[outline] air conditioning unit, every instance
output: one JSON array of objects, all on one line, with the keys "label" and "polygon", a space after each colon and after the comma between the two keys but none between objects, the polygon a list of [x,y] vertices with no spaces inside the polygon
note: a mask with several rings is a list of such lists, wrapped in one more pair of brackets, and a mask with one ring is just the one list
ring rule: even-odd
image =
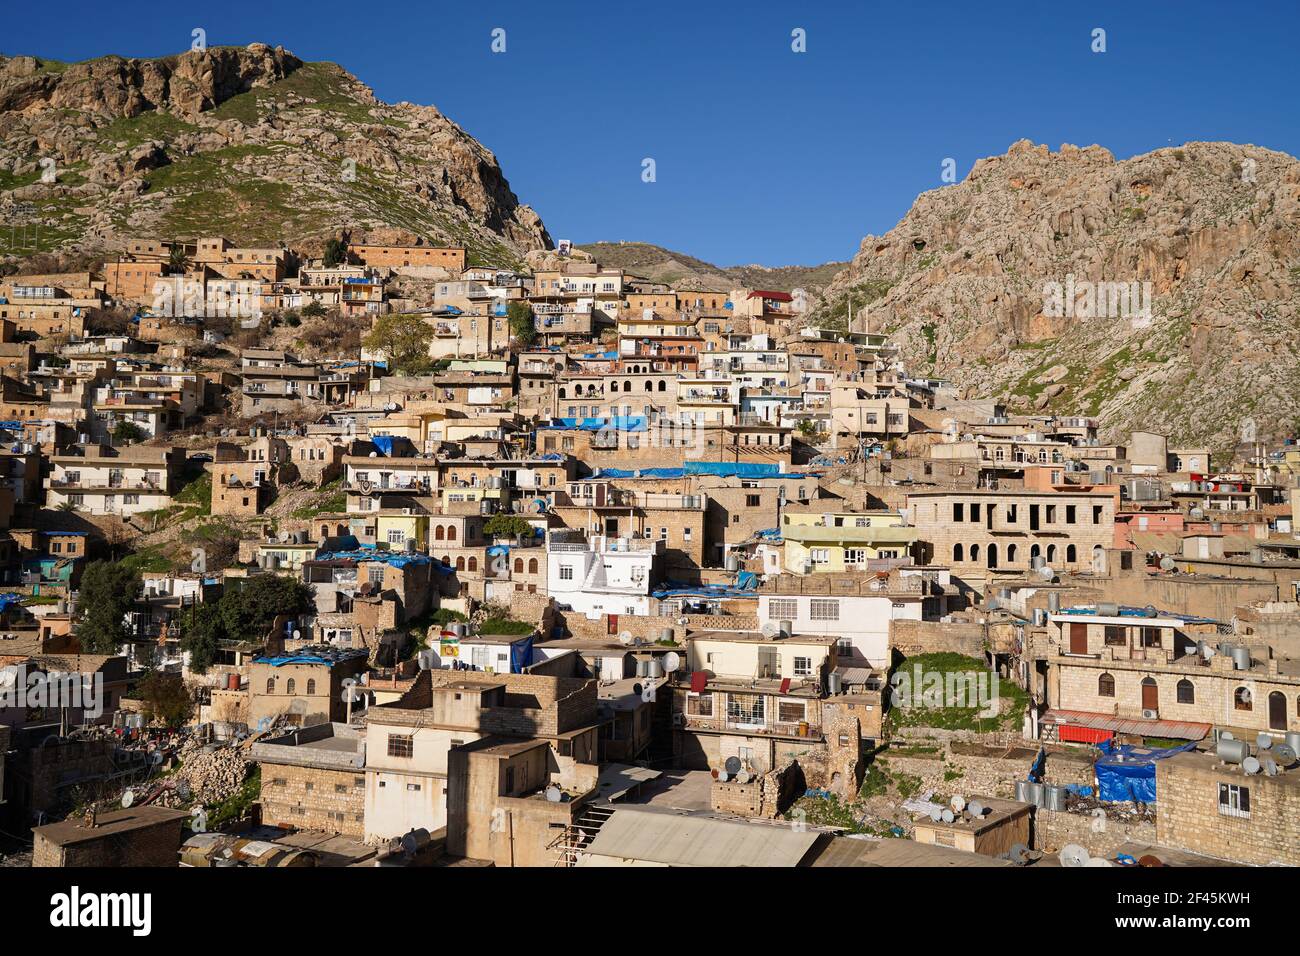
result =
[{"label": "air conditioning unit", "polygon": [[1144,709],[1142,712],[1142,718],[1153,720],[1158,719],[1158,711],[1151,709]]}]

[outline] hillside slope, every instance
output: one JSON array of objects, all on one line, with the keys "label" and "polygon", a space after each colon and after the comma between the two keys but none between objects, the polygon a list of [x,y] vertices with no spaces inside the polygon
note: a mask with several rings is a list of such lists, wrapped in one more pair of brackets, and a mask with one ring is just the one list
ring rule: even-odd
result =
[{"label": "hillside slope", "polygon": [[[1227,143],[1190,143],[1117,162],[1105,148],[1063,146],[1058,152],[1021,140],[1003,156],[979,160],[963,182],[922,194],[904,218],[884,236],[866,236],[851,264],[835,278],[814,310],[813,322],[842,329],[851,301],[855,316],[896,337],[912,369],[953,380],[971,394],[1003,395],[1016,409],[1104,415],[1111,438],[1124,438],[1131,427],[1166,429],[1177,441],[1229,446],[1253,431],[1261,438],[1293,434],[1300,415],[1300,318],[1300,162],[1284,153]],[[1053,314],[1050,283],[1067,284],[1073,275],[1077,292],[1081,282],[1150,282],[1150,315],[1085,318],[1078,314]]]},{"label": "hillside slope", "polygon": [[815,266],[768,267],[757,265],[721,267],[697,258],[648,243],[632,242],[598,242],[580,245],[580,249],[590,254],[604,266],[619,268],[636,275],[682,289],[694,288],[715,291],[729,291],[734,288],[756,288],[789,292],[796,288],[803,288],[811,293],[818,293],[828,284],[846,263],[827,263]]},{"label": "hillside slope", "polygon": [[[240,243],[291,242],[310,249],[341,228],[394,240],[404,236],[466,244],[474,261],[516,262],[529,250],[550,247],[550,239],[537,213],[517,200],[492,153],[433,107],[381,103],[369,88],[334,63],[305,63],[283,49],[254,44],[246,48],[216,48],[153,60],[106,57],[79,64],[64,64],[27,57],[0,58],[0,210],[5,220],[41,222],[41,249],[70,245],[110,249],[125,236],[189,237],[220,233]],[[57,182],[42,181],[43,164],[52,159]],[[12,235],[0,236],[0,252],[14,252]]]}]

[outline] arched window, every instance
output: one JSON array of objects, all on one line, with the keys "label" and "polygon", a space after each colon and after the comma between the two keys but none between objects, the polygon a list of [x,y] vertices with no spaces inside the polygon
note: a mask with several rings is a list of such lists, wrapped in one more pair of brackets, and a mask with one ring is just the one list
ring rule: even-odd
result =
[{"label": "arched window", "polygon": [[566,398],[566,390],[563,386],[558,389],[558,398],[562,399]]},{"label": "arched window", "polygon": [[457,541],[457,528],[453,525],[447,527],[447,541]]},{"label": "arched window", "polygon": [[1248,687],[1238,687],[1234,693],[1234,709],[1241,711],[1251,711],[1253,708],[1252,696]]},{"label": "arched window", "polygon": [[1102,673],[1098,679],[1098,696],[1103,697],[1109,697],[1113,698],[1115,695],[1115,682],[1112,675],[1108,673]]},{"label": "arched window", "polygon": [[1195,688],[1192,682],[1187,679],[1180,679],[1176,686],[1176,701],[1180,704],[1195,704]]},{"label": "arched window", "polygon": [[954,545],[953,550],[953,560],[956,562],[960,562],[964,560],[963,546],[959,543]]},{"label": "arched window", "polygon": [[524,560],[520,557],[515,557],[513,569],[515,573],[523,573],[524,567]]},{"label": "arched window", "polygon": [[658,383],[658,391],[662,392],[666,391],[666,384],[664,380],[660,380]]},{"label": "arched window", "polygon": [[979,544],[972,544],[969,550],[971,562],[977,562],[979,559]]},{"label": "arched window", "polygon": [[458,556],[456,560],[455,567],[457,571],[461,571],[465,570],[465,560],[464,556]]},{"label": "arched window", "polygon": [[293,695],[296,691],[296,683],[294,678],[288,678],[286,685],[286,693],[289,695]]},{"label": "arched window", "polygon": [[1015,562],[1017,553],[1017,546],[1013,543],[1007,545],[1007,563],[1012,564]]},{"label": "arched window", "polygon": [[1077,550],[1075,544],[1069,544],[1066,548],[1066,561],[1072,564],[1076,562],[1077,558]]},{"label": "arched window", "polygon": [[1031,562],[1035,558],[1040,556],[1041,552],[1040,546],[1036,543],[1031,545],[1030,552],[1030,558]]},{"label": "arched window", "polygon": [[538,558],[530,558],[528,564],[528,573],[533,574],[537,574],[539,569]]},{"label": "arched window", "polygon": [[315,679],[308,679],[306,686],[306,694],[309,696],[313,696],[316,692],[316,683]]},{"label": "arched window", "polygon": [[646,380],[644,384],[644,389],[647,393],[653,391],[653,384],[650,380]]},{"label": "arched window", "polygon": [[1050,564],[1054,562],[1056,558],[1056,545],[1052,544],[1049,544],[1046,550],[1046,561]]},{"label": "arched window", "polygon": [[468,559],[467,569],[471,572],[476,572],[478,569],[478,564],[476,556],[470,556]]},{"label": "arched window", "polygon": [[445,529],[441,524],[435,527],[434,539],[438,541],[444,540],[445,534]]},{"label": "arched window", "polygon": [[273,694],[275,691],[275,681],[274,677],[269,677],[266,682],[266,694]]},{"label": "arched window", "polygon": [[991,542],[987,549],[987,568],[994,569],[998,567],[998,558],[997,545]]}]

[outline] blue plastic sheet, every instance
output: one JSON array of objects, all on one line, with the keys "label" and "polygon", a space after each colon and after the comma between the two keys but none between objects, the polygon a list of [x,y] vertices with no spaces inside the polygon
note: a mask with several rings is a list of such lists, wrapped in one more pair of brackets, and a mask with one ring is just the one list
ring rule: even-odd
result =
[{"label": "blue plastic sheet", "polygon": [[517,674],[523,673],[523,669],[533,663],[533,637],[529,636],[526,640],[517,642],[511,645],[510,651],[511,667],[511,673]]},{"label": "blue plastic sheet", "polygon": [[1098,799],[1104,802],[1136,802],[1150,804],[1156,802],[1156,765],[1158,761],[1194,748],[1195,742],[1172,748],[1145,748],[1104,741],[1097,746],[1103,755],[1094,765],[1098,783]]}]

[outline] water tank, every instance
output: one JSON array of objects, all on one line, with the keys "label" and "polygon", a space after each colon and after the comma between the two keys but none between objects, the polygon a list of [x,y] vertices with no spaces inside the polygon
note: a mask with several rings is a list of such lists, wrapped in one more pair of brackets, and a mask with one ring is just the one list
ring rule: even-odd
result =
[{"label": "water tank", "polygon": [[1044,807],[1049,810],[1063,813],[1066,809],[1066,802],[1067,788],[1063,786],[1047,786],[1045,789],[1044,800]]},{"label": "water tank", "polygon": [[649,661],[644,659],[636,659],[636,677],[649,677]]},{"label": "water tank", "polygon": [[1033,555],[1030,560],[1030,566],[1031,570],[1036,570],[1044,567],[1046,563],[1044,557],[1040,555]]},{"label": "water tank", "polygon": [[1221,736],[1216,745],[1216,754],[1219,759],[1228,763],[1239,764],[1249,755],[1249,748],[1246,742]]},{"label": "water tank", "polygon": [[1060,591],[1050,591],[1048,594],[1048,612],[1055,614],[1060,612]]},{"label": "water tank", "polygon": [[1231,653],[1235,670],[1249,670],[1251,665],[1251,655],[1249,647],[1239,645],[1232,648]]},{"label": "water tank", "polygon": [[1300,732],[1291,731],[1286,733],[1285,738],[1285,744],[1293,751],[1300,755]]},{"label": "water tank", "polygon": [[1028,797],[1027,801],[1040,808],[1044,806],[1045,802],[1045,788],[1042,783],[1030,782],[1028,785]]},{"label": "water tank", "polygon": [[659,678],[663,676],[663,666],[661,662],[658,658],[652,658],[647,664],[647,677],[654,679]]},{"label": "water tank", "polygon": [[241,678],[239,674],[232,672],[227,675],[227,682],[226,686],[227,690],[236,691],[240,690]]},{"label": "water tank", "polygon": [[1100,616],[1111,616],[1109,617],[1119,616],[1120,609],[1118,604],[1110,602],[1101,602],[1096,605],[1096,613]]},{"label": "water tank", "polygon": [[827,681],[828,687],[828,692],[832,695],[837,695],[841,693],[842,689],[842,675],[837,671],[831,671],[828,675]]},{"label": "water tank", "polygon": [[1016,801],[1024,803],[1032,802],[1030,790],[1030,782],[1023,779],[1015,781],[1014,797]]},{"label": "water tank", "polygon": [[658,640],[667,643],[675,642],[675,633],[672,627],[660,628]]},{"label": "water tank", "polygon": [[789,620],[779,620],[780,634],[781,638],[787,638],[791,636],[793,632],[793,623]]}]

